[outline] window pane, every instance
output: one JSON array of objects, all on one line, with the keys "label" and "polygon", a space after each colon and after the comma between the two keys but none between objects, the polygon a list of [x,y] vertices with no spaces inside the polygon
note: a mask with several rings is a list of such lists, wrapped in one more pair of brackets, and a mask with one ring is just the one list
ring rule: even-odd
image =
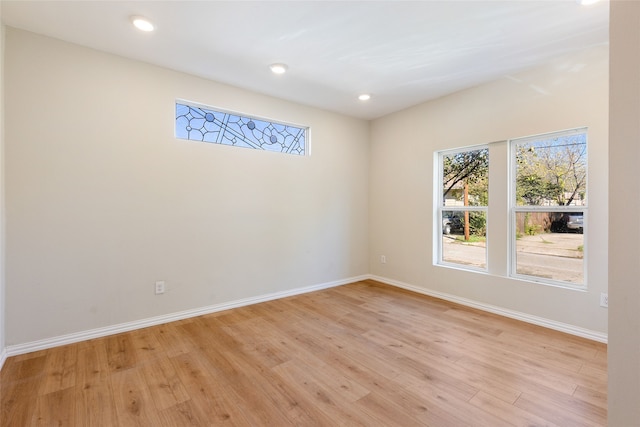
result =
[{"label": "window pane", "polygon": [[[486,213],[477,211],[442,211],[442,262],[459,264],[481,268],[486,268]],[[468,224],[468,228],[464,226]]]},{"label": "window pane", "polygon": [[584,284],[584,259],[583,212],[516,212],[516,274],[524,275],[577,284]]},{"label": "window pane", "polygon": [[194,106],[176,103],[176,113],[175,136],[178,138],[204,142],[286,153],[305,156],[307,128],[301,128],[280,123],[241,116]]},{"label": "window pane", "polygon": [[586,133],[572,133],[549,138],[516,143],[516,205],[543,206],[586,206],[587,148]]},{"label": "window pane", "polygon": [[443,185],[442,194],[444,206],[488,206],[488,177],[489,155],[488,148],[487,148],[445,155],[442,156],[443,178]]}]

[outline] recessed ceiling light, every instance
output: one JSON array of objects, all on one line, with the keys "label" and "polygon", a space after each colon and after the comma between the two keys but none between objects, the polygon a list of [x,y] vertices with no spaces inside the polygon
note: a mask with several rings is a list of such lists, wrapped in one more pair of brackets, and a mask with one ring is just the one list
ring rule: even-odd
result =
[{"label": "recessed ceiling light", "polygon": [[146,32],[150,32],[154,30],[155,28],[153,24],[147,18],[140,16],[132,16],[131,21],[135,27],[142,31]]},{"label": "recessed ceiling light", "polygon": [[579,4],[583,6],[589,6],[594,4],[600,1],[601,0],[576,0],[578,4]]},{"label": "recessed ceiling light", "polygon": [[270,65],[270,68],[273,73],[278,74],[283,74],[288,70],[288,66],[286,64],[280,63],[277,63]]},{"label": "recessed ceiling light", "polygon": [[371,97],[371,95],[367,94],[362,94],[360,95],[359,95],[358,99],[362,101],[366,101],[370,99]]}]

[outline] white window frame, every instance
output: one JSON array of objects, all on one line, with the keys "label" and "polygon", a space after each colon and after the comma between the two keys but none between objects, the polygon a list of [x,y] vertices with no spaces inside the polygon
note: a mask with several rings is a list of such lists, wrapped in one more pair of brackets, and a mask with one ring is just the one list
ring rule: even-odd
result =
[{"label": "white window frame", "polygon": [[[587,290],[588,227],[588,190],[589,186],[588,149],[588,127],[583,127],[567,130],[511,139],[508,144],[509,156],[509,184],[508,188],[509,194],[508,198],[509,208],[509,277],[516,279],[530,281],[546,285],[582,290]],[[549,138],[573,135],[584,133],[587,137],[587,173],[585,189],[587,205],[579,206],[572,205],[566,206],[536,206],[530,205],[518,206],[516,198],[517,153],[516,146],[520,144]],[[517,273],[517,240],[516,219],[518,213],[535,212],[575,212],[578,211],[583,212],[583,283],[579,284],[536,276]]]},{"label": "white window frame", "polygon": [[[488,204],[484,206],[445,206],[443,194],[443,157],[451,155],[466,152],[486,149],[490,151],[488,143],[481,145],[469,146],[462,148],[438,151],[434,153],[434,170],[436,174],[434,181],[437,183],[437,189],[434,193],[434,216],[435,220],[434,229],[434,264],[442,266],[451,267],[460,269],[487,273],[489,270],[489,213]],[[444,211],[463,212],[467,211],[472,212],[484,212],[486,224],[485,243],[485,258],[484,267],[457,263],[443,260],[443,239],[442,216]]]}]

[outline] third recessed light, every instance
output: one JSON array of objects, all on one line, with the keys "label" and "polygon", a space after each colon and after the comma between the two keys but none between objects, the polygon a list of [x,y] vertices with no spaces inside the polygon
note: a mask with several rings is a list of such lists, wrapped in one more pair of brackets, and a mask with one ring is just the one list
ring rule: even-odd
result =
[{"label": "third recessed light", "polygon": [[152,22],[148,19],[144,17],[140,16],[132,16],[131,21],[136,28],[140,30],[145,32],[149,32],[154,31],[155,27]]},{"label": "third recessed light", "polygon": [[286,64],[280,63],[275,63],[270,65],[270,68],[273,73],[278,74],[283,74],[288,70],[288,66]]}]

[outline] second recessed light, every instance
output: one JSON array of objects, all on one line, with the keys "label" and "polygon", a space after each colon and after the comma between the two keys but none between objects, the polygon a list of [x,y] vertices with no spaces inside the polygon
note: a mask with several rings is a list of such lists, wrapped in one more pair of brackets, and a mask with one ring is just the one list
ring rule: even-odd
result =
[{"label": "second recessed light", "polygon": [[362,94],[358,96],[358,99],[362,101],[366,101],[370,99],[371,97],[371,95],[369,94]]},{"label": "second recessed light", "polygon": [[270,65],[270,68],[273,73],[278,74],[283,74],[288,70],[288,66],[286,64],[280,63],[277,63]]},{"label": "second recessed light", "polygon": [[136,28],[140,30],[145,32],[149,32],[154,31],[155,27],[151,21],[144,17],[140,16],[132,16],[131,21]]}]

